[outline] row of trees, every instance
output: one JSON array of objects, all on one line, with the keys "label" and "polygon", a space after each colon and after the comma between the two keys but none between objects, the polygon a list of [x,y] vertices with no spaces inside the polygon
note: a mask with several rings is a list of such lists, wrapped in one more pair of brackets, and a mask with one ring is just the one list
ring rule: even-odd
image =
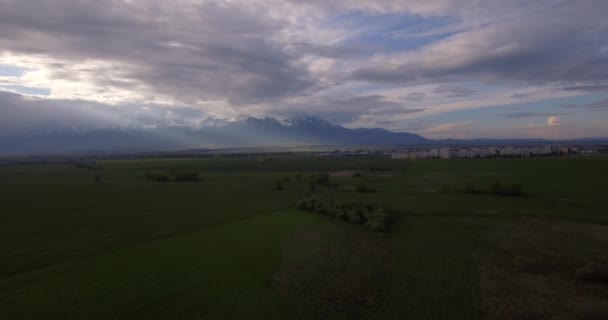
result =
[{"label": "row of trees", "polygon": [[317,196],[305,196],[298,201],[296,205],[298,209],[314,212],[334,218],[349,222],[355,224],[363,225],[371,230],[384,232],[388,230],[393,222],[390,214],[382,209],[367,202],[359,201],[348,202],[344,201],[338,201],[331,199],[324,199]]}]

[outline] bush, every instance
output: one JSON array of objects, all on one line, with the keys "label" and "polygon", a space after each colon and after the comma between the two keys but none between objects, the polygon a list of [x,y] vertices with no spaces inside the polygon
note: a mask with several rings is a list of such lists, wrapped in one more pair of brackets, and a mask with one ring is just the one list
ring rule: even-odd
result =
[{"label": "bush", "polygon": [[583,281],[599,283],[608,283],[608,264],[592,263],[588,263],[588,264],[580,268],[576,271],[575,275],[578,280]]},{"label": "bush", "polygon": [[386,231],[391,226],[392,220],[389,214],[381,209],[367,202],[337,202],[331,199],[322,199],[316,196],[306,196],[297,201],[296,208],[314,212],[325,215],[355,224],[365,224],[366,227],[374,231]]},{"label": "bush", "polygon": [[295,180],[298,182],[301,182],[302,180],[302,175],[301,173],[297,173],[295,176]]},{"label": "bush", "polygon": [[363,176],[361,172],[356,172],[352,174],[352,177],[355,178],[359,178]]}]

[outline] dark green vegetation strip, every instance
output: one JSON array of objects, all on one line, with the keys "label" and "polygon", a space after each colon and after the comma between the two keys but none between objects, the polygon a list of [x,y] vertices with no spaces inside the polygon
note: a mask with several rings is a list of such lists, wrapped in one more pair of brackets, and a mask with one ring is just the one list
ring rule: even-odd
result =
[{"label": "dark green vegetation strip", "polygon": [[[608,262],[608,199],[605,195],[608,178],[608,159],[604,157],[576,158],[421,161],[412,162],[370,158],[333,158],[258,157],[245,159],[106,161],[91,170],[67,165],[0,167],[1,222],[0,229],[0,319],[51,319],[222,318],[263,319],[270,318],[477,319],[530,319],[547,318],[582,319],[607,315],[608,285],[602,280],[603,268]],[[315,189],[315,196],[334,199],[335,203],[368,202],[389,211],[396,221],[388,233],[377,233],[324,216],[293,210],[295,204],[310,187],[297,179],[329,172],[331,184]],[[197,172],[199,179],[186,183],[158,183],[145,177],[147,172]],[[490,191],[497,181],[503,186],[519,185],[524,196],[504,196]],[[485,191],[481,193],[466,192],[468,184]],[[281,181],[281,191],[272,189],[277,181]]]}]

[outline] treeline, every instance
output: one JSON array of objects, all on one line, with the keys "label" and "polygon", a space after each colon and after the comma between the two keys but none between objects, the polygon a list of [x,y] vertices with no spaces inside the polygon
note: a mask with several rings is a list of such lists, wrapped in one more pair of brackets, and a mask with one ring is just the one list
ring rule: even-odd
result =
[{"label": "treeline", "polygon": [[354,224],[363,225],[371,230],[383,232],[388,231],[393,221],[390,214],[382,209],[367,202],[359,201],[338,201],[331,199],[324,199],[317,196],[305,196],[295,204],[298,209],[314,212],[334,218],[349,222]]},{"label": "treeline", "polygon": [[146,175],[146,179],[157,182],[194,182],[202,180],[198,172],[172,172],[168,173],[162,172],[147,172]]}]

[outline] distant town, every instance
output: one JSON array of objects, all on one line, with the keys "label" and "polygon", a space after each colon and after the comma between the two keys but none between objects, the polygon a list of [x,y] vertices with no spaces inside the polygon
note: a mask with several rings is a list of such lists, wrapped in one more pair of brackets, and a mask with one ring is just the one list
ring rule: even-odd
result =
[{"label": "distant town", "polygon": [[94,163],[98,160],[177,158],[252,157],[262,160],[269,157],[292,156],[335,157],[350,157],[383,156],[398,160],[435,159],[464,159],[487,158],[511,158],[557,156],[567,156],[603,154],[608,154],[608,145],[574,145],[547,144],[536,146],[464,146],[381,148],[335,148],[328,146],[314,146],[307,150],[293,150],[277,148],[266,148],[201,149],[177,151],[105,154],[71,155],[39,155],[8,157],[0,157],[0,165],[57,164],[65,163],[86,164]]},{"label": "distant town", "polygon": [[605,153],[608,147],[602,146],[563,146],[559,144],[546,144],[541,146],[496,146],[474,147],[452,147],[430,148],[410,148],[399,150],[394,150],[387,154],[393,159],[411,159],[452,159],[481,158],[498,158],[502,157],[506,158],[523,157],[553,156],[562,155],[588,155],[600,153]]}]

